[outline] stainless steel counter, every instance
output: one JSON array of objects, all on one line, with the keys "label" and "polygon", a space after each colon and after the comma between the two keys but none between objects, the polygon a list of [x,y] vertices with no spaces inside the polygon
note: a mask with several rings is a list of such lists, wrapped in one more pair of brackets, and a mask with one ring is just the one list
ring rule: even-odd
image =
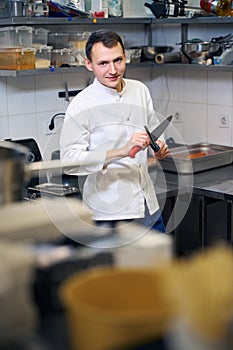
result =
[{"label": "stainless steel counter", "polygon": [[[194,174],[193,179],[193,193],[203,195],[214,198],[218,199],[227,200],[233,200],[233,164],[226,166],[217,168],[207,171],[205,171]],[[181,180],[184,181],[185,178],[190,179],[190,175],[182,175],[174,173],[169,172],[165,172],[166,182],[167,180],[168,195],[171,196],[178,187]]]},{"label": "stainless steel counter", "polygon": [[[184,213],[180,222],[173,224],[174,246],[176,256],[189,254],[198,249],[204,249],[218,241],[226,241],[233,245],[233,164],[230,165],[221,167],[193,174],[180,174],[164,171],[152,165],[149,170],[157,192],[158,198],[163,208],[163,212],[166,223],[170,224],[172,216],[176,217],[176,212],[183,210]],[[186,200],[186,207],[183,206]]]}]

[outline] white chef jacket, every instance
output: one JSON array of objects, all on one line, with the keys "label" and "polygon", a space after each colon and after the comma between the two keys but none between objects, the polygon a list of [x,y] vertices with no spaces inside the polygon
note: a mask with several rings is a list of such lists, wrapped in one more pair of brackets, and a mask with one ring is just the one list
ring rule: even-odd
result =
[{"label": "white chef jacket", "polygon": [[[60,143],[61,160],[72,161],[83,160],[84,166],[72,169],[69,173],[75,175],[87,175],[83,190],[83,202],[92,210],[94,220],[116,220],[133,219],[144,217],[145,213],[145,200],[151,215],[157,211],[159,207],[153,184],[148,172],[147,163],[147,150],[138,152],[134,158],[127,157],[116,160],[104,168],[107,150],[122,148],[135,132],[144,131],[144,125],[148,126],[149,130],[153,130],[158,124],[158,119],[153,109],[153,103],[148,89],[142,82],[124,78],[124,88],[120,93],[103,85],[95,78],[94,82],[82,91],[72,100],[67,109],[61,134]],[[93,160],[93,164],[85,166],[85,160]]]}]

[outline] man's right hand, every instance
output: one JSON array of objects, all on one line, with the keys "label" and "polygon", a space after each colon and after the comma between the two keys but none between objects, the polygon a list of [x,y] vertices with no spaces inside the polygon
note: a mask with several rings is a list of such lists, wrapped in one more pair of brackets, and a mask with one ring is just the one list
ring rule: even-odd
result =
[{"label": "man's right hand", "polygon": [[134,155],[134,158],[137,152],[141,150],[145,150],[148,146],[150,144],[150,140],[146,132],[136,132],[130,139],[126,144],[126,145],[119,149],[111,150],[107,151],[105,166],[105,167],[109,164],[115,161],[115,160],[130,156]]},{"label": "man's right hand", "polygon": [[149,146],[150,142],[150,140],[147,134],[148,133],[142,132],[137,132],[139,133],[135,133],[127,143],[129,151],[128,154],[131,158],[133,158],[137,155],[135,154],[141,150],[144,150]]}]

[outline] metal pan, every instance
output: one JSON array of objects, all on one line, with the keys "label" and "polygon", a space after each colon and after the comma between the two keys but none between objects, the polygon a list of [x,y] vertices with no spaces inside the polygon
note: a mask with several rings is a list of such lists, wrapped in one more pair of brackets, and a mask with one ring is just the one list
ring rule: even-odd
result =
[{"label": "metal pan", "polygon": [[206,143],[198,143],[192,145],[177,147],[170,150],[171,156],[167,157],[159,162],[164,170],[177,173],[186,174],[195,173],[203,171],[208,170],[230,164],[233,162],[233,147]]}]

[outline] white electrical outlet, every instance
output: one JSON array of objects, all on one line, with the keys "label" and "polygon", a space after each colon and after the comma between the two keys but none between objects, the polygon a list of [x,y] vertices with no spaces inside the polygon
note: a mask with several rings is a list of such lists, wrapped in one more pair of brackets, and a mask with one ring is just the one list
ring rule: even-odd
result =
[{"label": "white electrical outlet", "polygon": [[218,117],[218,124],[219,128],[230,128],[230,116],[226,114],[220,114]]},{"label": "white electrical outlet", "polygon": [[56,134],[56,127],[55,127],[51,130],[50,128],[51,120],[48,120],[44,121],[44,134],[47,135]]}]

